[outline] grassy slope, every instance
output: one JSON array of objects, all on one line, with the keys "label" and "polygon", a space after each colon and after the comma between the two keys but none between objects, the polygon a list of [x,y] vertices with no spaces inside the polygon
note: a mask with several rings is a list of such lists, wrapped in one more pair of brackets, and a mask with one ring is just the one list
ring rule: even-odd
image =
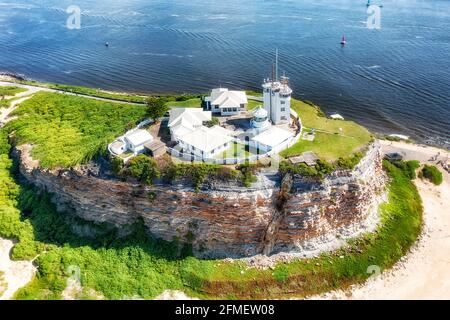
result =
[{"label": "grassy slope", "polygon": [[247,109],[249,110],[253,110],[254,109],[258,106],[264,105],[263,104],[263,103],[259,101],[253,100],[248,100],[248,105]]},{"label": "grassy slope", "polygon": [[200,108],[202,103],[201,99],[199,98],[193,98],[195,99],[191,99],[184,101],[172,101],[167,103],[166,105],[170,107],[190,108]]},{"label": "grassy slope", "polygon": [[[282,156],[287,157],[297,155],[305,151],[313,151],[320,157],[329,161],[334,161],[341,157],[347,157],[363,148],[371,141],[371,135],[369,131],[363,127],[351,121],[333,120],[322,117],[318,115],[317,109],[301,101],[292,99],[292,109],[298,113],[306,130],[313,128],[317,130],[316,135],[316,139],[312,142],[301,140],[295,145],[281,153]],[[320,132],[322,130],[327,132]]]},{"label": "grassy slope", "polygon": [[[383,206],[383,218],[384,226],[374,233],[352,242],[351,247],[307,261],[303,260],[279,265],[273,270],[246,269],[242,263],[227,263],[218,261],[203,261],[190,257],[180,256],[175,244],[160,242],[150,239],[141,225],[136,226],[133,233],[126,238],[117,239],[115,232],[105,225],[94,225],[69,216],[58,214],[45,193],[38,195],[35,190],[17,185],[11,175],[12,163],[7,156],[9,149],[4,132],[0,130],[0,236],[19,239],[12,253],[13,259],[31,259],[37,255],[38,274],[32,282],[16,294],[17,299],[59,299],[66,285],[70,265],[81,269],[81,284],[85,290],[81,298],[92,298],[87,289],[93,289],[107,298],[116,299],[138,296],[146,298],[153,298],[165,289],[181,289],[192,295],[231,298],[239,297],[252,298],[282,297],[286,292],[294,292],[299,295],[311,294],[363,281],[370,275],[366,273],[368,265],[379,265],[382,269],[392,266],[408,249],[415,240],[420,230],[421,222],[421,201],[416,189],[400,170],[389,164],[385,164],[392,179],[389,196],[390,203]],[[72,234],[72,225],[81,225],[96,231],[97,235],[91,239]]]},{"label": "grassy slope", "polygon": [[14,86],[0,86],[0,97],[3,96],[13,96],[19,93],[27,91],[27,89],[22,88]]},{"label": "grassy slope", "polygon": [[95,154],[105,151],[107,144],[124,132],[128,123],[134,123],[145,116],[145,106],[122,105],[117,103],[104,102],[86,98],[64,95],[56,93],[43,93],[38,93],[32,98],[24,102],[13,114],[20,117],[8,124],[7,129],[15,132],[18,144],[29,143],[35,144],[33,151],[33,158],[40,160],[41,166],[48,168],[59,166],[69,167],[83,162],[92,158]]}]

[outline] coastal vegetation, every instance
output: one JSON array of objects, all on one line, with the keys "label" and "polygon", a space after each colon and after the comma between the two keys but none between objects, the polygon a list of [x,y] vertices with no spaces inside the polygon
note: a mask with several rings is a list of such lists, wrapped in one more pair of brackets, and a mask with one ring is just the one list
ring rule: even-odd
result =
[{"label": "coastal vegetation", "polygon": [[0,86],[0,97],[10,96],[14,96],[19,93],[27,91],[27,89],[15,86]]},{"label": "coastal vegetation", "polygon": [[354,154],[347,157],[340,157],[337,161],[331,162],[319,159],[314,166],[309,166],[304,163],[293,164],[289,161],[284,161],[280,162],[280,166],[279,171],[284,176],[287,172],[300,175],[320,178],[321,179],[327,175],[333,172],[337,169],[349,170],[353,170],[359,163],[364,156],[364,152],[358,152]]},{"label": "coastal vegetation", "polygon": [[169,111],[169,107],[166,104],[166,103],[165,99],[160,98],[156,97],[150,97],[146,100],[147,108],[147,116],[151,119],[155,120],[156,121],[161,118]]},{"label": "coastal vegetation", "polygon": [[435,166],[431,165],[424,165],[424,166],[419,173],[419,177],[423,179],[426,179],[433,183],[433,184],[438,185],[442,184],[443,180],[443,175],[441,171]]},{"label": "coastal vegetation", "polygon": [[106,151],[107,144],[125,132],[125,128],[130,122],[135,123],[146,116],[146,106],[127,105],[101,101],[80,97],[63,95],[56,93],[41,92],[36,94],[30,99],[24,102],[20,106],[12,115],[19,117],[7,125],[6,130],[13,133],[16,144],[33,144],[32,157],[40,161],[40,165],[45,168],[64,167],[70,167],[85,162]]},{"label": "coastal vegetation", "polygon": [[313,177],[324,178],[328,174],[332,173],[336,170],[336,166],[334,164],[321,160],[319,160],[315,166],[309,166],[304,163],[292,164],[288,161],[282,161],[279,168],[280,172],[283,176],[289,172],[289,173]]},{"label": "coastal vegetation", "polygon": [[[338,288],[347,288],[350,284],[364,282],[370,275],[370,266],[378,266],[382,270],[390,267],[408,251],[421,229],[422,209],[420,198],[414,185],[403,167],[384,161],[384,166],[391,180],[389,187],[389,201],[381,207],[382,223],[377,231],[352,241],[343,249],[311,259],[304,259],[276,265],[273,269],[263,270],[248,267],[245,263],[197,259],[191,256],[189,246],[182,246],[179,238],[170,243],[153,239],[147,233],[142,223],[127,227],[130,232],[128,236],[120,237],[114,227],[106,224],[95,224],[76,218],[70,214],[57,213],[55,207],[50,201],[51,195],[28,186],[20,186],[14,179],[15,166],[8,157],[9,147],[6,133],[2,129],[0,139],[0,236],[19,240],[12,252],[12,259],[35,259],[38,271],[32,282],[17,292],[15,299],[61,299],[61,294],[66,287],[73,268],[79,268],[81,290],[74,298],[85,299],[104,298],[108,299],[153,298],[166,289],[183,290],[189,295],[213,298],[272,298],[290,295],[304,296]],[[90,230],[83,235],[77,234],[73,230]]]},{"label": "coastal vegetation", "polygon": [[110,161],[113,172],[121,179],[126,180],[129,178],[133,178],[144,184],[151,185],[160,178],[165,182],[171,183],[178,180],[182,180],[193,185],[198,192],[207,180],[216,180],[230,182],[235,181],[239,181],[245,186],[250,186],[252,182],[256,182],[256,176],[259,166],[256,164],[244,164],[239,166],[234,169],[226,166],[201,163],[174,163],[169,156],[160,158],[156,161],[151,157],[144,155],[138,155],[125,164],[121,159],[114,157]]}]

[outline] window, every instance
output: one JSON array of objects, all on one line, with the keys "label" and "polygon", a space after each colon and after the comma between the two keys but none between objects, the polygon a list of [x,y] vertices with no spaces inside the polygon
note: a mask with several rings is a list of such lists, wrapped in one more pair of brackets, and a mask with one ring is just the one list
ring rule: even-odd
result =
[{"label": "window", "polygon": [[281,111],[285,111],[285,108],[283,107],[282,106]]},{"label": "window", "polygon": [[287,102],[285,101],[281,101],[281,104],[285,104]]},{"label": "window", "polygon": [[282,120],[286,120],[286,116],[282,116],[281,119]]}]

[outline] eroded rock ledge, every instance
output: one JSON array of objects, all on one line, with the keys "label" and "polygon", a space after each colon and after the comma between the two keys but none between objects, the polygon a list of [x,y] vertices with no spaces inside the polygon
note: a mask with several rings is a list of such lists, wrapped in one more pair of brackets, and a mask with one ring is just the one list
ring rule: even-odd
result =
[{"label": "eroded rock ledge", "polygon": [[88,174],[80,168],[51,170],[41,170],[29,155],[30,145],[15,147],[14,155],[20,159],[20,173],[31,183],[50,192],[54,195],[52,200],[60,211],[72,212],[88,221],[113,223],[120,228],[133,223],[142,218],[152,236],[169,241],[176,240],[192,243],[194,254],[202,258],[247,257],[263,253],[267,254],[308,249],[316,243],[329,241],[330,236],[349,235],[376,223],[372,218],[384,189],[385,179],[382,169],[380,147],[375,142],[354,171],[340,171],[326,177],[322,182],[297,176],[291,178],[288,195],[280,206],[280,194],[285,191],[273,173],[261,174],[253,189],[224,184],[211,186],[197,193],[184,184],[147,186],[111,179],[107,179]]}]

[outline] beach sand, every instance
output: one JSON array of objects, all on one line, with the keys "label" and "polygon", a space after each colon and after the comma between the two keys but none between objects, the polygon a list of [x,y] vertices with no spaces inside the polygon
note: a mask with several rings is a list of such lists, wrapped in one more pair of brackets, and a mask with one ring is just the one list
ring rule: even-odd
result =
[{"label": "beach sand", "polygon": [[16,291],[24,286],[31,281],[36,271],[36,269],[31,261],[12,261],[10,258],[10,252],[14,245],[14,242],[10,240],[0,238],[0,271],[3,272],[3,282],[6,288],[0,296],[0,300],[6,300],[11,299]]}]

